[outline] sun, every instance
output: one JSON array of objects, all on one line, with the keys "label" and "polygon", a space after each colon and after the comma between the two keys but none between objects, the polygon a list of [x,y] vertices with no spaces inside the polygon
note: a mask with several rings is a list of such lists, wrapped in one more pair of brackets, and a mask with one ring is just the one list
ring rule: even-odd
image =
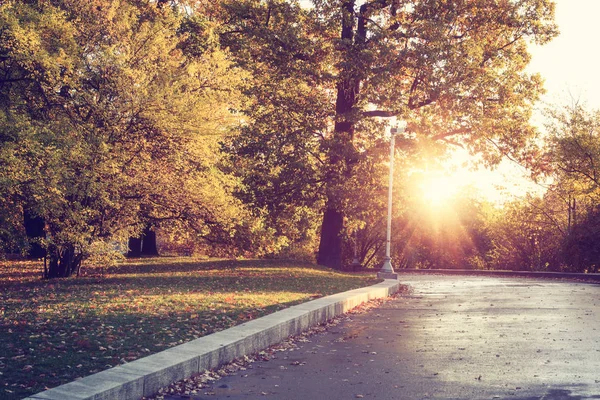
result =
[{"label": "sun", "polygon": [[435,175],[425,176],[422,182],[418,185],[420,190],[423,201],[432,208],[437,209],[450,206],[464,182],[461,183],[459,175],[441,175],[437,174]]},{"label": "sun", "polygon": [[499,208],[513,200],[524,197],[528,193],[539,197],[545,192],[545,187],[536,183],[529,178],[530,173],[523,167],[509,160],[505,160],[493,169],[489,169],[482,165],[478,159],[471,155],[464,149],[454,149],[446,160],[442,160],[436,166],[427,165],[413,169],[408,172],[411,197],[439,216],[441,212],[450,211],[464,200],[474,200],[483,202]]}]

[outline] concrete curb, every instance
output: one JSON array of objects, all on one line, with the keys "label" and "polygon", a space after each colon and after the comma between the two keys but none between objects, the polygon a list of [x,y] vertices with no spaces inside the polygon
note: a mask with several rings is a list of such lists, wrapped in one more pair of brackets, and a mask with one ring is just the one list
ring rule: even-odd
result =
[{"label": "concrete curb", "polygon": [[551,272],[523,271],[495,270],[489,270],[437,269],[399,269],[394,271],[401,276],[403,274],[431,274],[454,275],[468,275],[491,276],[505,276],[514,277],[537,278],[568,279],[595,282],[600,282],[600,274],[596,273],[573,273]]},{"label": "concrete curb", "polygon": [[329,296],[291,307],[216,333],[208,335],[135,361],[109,369],[34,395],[23,400],[135,400],[155,394],[160,388],[189,377],[196,373],[228,363],[237,358],[257,352],[282,341],[292,335],[297,335],[313,326],[323,323],[369,300],[390,296],[399,290],[400,284],[397,280],[386,280],[375,285]]}]

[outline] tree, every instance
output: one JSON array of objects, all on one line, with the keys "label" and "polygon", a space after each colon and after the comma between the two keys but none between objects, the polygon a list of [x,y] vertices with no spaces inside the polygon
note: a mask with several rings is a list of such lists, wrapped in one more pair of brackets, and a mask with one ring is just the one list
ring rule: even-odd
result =
[{"label": "tree", "polygon": [[3,55],[0,73],[1,123],[12,134],[0,141],[2,160],[16,167],[6,174],[18,205],[44,220],[49,263],[46,278],[63,277],[76,273],[94,242],[120,240],[141,233],[150,221],[176,229],[194,229],[201,237],[229,239],[243,210],[230,194],[237,183],[219,170],[219,140],[236,121],[231,112],[240,98],[236,87],[244,75],[232,66],[227,55],[215,43],[189,51],[192,40],[184,28],[184,15],[175,8],[146,1],[79,0],[33,1],[6,2],[1,5],[0,51]]},{"label": "tree", "polygon": [[386,125],[376,118],[396,117],[408,122],[408,131],[420,138],[434,142],[459,142],[472,151],[483,153],[487,163],[493,164],[506,154],[527,162],[536,157],[536,150],[528,141],[536,132],[528,123],[532,105],[542,91],[541,78],[523,71],[528,61],[527,41],[547,42],[557,33],[553,22],[554,4],[548,0],[502,1],[432,1],[375,0],[362,2],[351,0],[315,0],[313,9],[301,9],[296,3],[277,0],[247,2],[224,2],[233,17],[220,36],[225,43],[236,43],[234,51],[241,65],[250,66],[259,88],[254,94],[259,101],[244,111],[255,120],[250,122],[234,150],[235,155],[247,156],[250,165],[257,166],[263,161],[264,167],[251,172],[248,183],[255,197],[267,188],[278,201],[305,201],[317,195],[323,214],[317,262],[335,268],[342,268],[342,251],[349,193],[356,188],[348,186],[362,162],[372,162],[375,153],[382,159],[381,144]]},{"label": "tree", "polygon": [[569,270],[577,272],[593,273],[597,273],[600,269],[600,207],[596,206],[597,207],[585,215],[581,221],[574,225],[569,234],[565,239],[562,251],[562,255],[563,265]]},{"label": "tree", "polygon": [[139,237],[129,237],[128,242],[128,248],[127,257],[153,256],[159,256],[156,238],[156,232],[150,226],[146,226],[142,233]]},{"label": "tree", "polygon": [[[537,37],[543,41],[553,35],[551,3],[540,2],[498,3],[494,2],[460,2],[444,3],[429,1],[407,4],[396,1],[380,1],[366,2],[359,6],[355,1],[345,1],[332,12],[340,22],[339,74],[337,79],[334,136],[341,142],[328,153],[330,167],[343,172],[338,177],[352,172],[352,151],[345,148],[353,146],[357,123],[361,117],[380,116],[384,117],[399,116],[412,121],[409,129],[419,134],[445,139],[460,135],[469,146],[480,149],[485,142],[497,136],[499,147],[505,152],[515,152],[531,133],[514,125],[529,117],[527,106],[539,91],[539,80],[522,73],[527,55],[524,41],[528,37]],[[319,256],[320,262],[334,267],[338,266],[339,221],[344,213],[337,195],[329,192],[324,216]],[[503,125],[489,119],[510,116],[513,120]],[[328,185],[333,188],[340,183],[329,180]],[[533,93],[523,92],[524,88],[531,89]],[[366,110],[373,105],[378,110]],[[321,9],[327,11],[327,3]]]},{"label": "tree", "polygon": [[563,181],[578,182],[578,193],[592,192],[600,187],[600,110],[590,111],[586,110],[583,105],[576,103],[569,106],[546,110],[549,121],[546,125],[549,137],[549,149],[547,157],[550,163],[555,176]]},{"label": "tree", "polygon": [[560,214],[554,214],[552,208],[548,204],[557,198],[542,198],[527,196],[526,198],[505,204],[501,210],[497,210],[489,217],[490,236],[492,240],[492,247],[490,251],[490,266],[494,269],[525,270],[541,271],[548,270],[560,270],[560,251],[563,235],[560,218]]},{"label": "tree", "polygon": [[564,234],[562,238],[562,263],[564,268],[575,271],[596,271],[600,264],[596,242],[600,239],[598,227],[598,204],[600,204],[600,110],[590,111],[581,104],[576,102],[567,106],[557,106],[547,111],[548,151],[546,159],[553,181],[548,191],[548,195],[558,196],[561,200],[562,221]]}]

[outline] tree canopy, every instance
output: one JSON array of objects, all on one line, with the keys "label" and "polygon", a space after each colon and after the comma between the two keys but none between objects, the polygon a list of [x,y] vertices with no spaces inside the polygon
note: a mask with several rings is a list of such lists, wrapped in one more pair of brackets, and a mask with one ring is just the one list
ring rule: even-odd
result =
[{"label": "tree canopy", "polygon": [[20,212],[25,211],[44,219],[50,266],[46,276],[68,276],[76,270],[94,242],[121,239],[140,231],[148,220],[166,224],[184,224],[207,238],[220,235],[227,238],[243,211],[239,203],[230,195],[236,182],[218,170],[218,141],[236,121],[233,112],[241,98],[237,88],[245,75],[228,60],[228,54],[215,43],[202,45],[201,32],[193,36],[186,32],[186,17],[174,8],[147,1],[65,0],[55,1],[5,2],[1,7],[1,27],[0,46],[2,57],[0,85],[2,136],[0,154],[3,192],[8,194],[2,205],[5,225],[17,219]]},{"label": "tree canopy", "polygon": [[294,1],[249,1],[225,3],[233,17],[223,27],[222,40],[235,49],[234,54],[242,65],[249,65],[255,79],[254,98],[261,100],[245,111],[255,119],[246,128],[233,147],[232,154],[245,160],[244,176],[257,205],[284,203],[319,199],[323,214],[318,262],[336,268],[342,268],[342,241],[353,179],[362,163],[373,163],[375,154],[380,160],[384,155],[381,144],[387,125],[380,119],[394,117],[406,121],[415,141],[435,143],[459,143],[473,151],[483,154],[486,163],[495,164],[506,154],[527,162],[535,158],[538,150],[528,142],[537,133],[529,123],[532,106],[543,90],[541,77],[524,72],[528,61],[527,42],[544,43],[557,34],[553,21],[554,5],[551,1],[401,1],[395,0],[353,1],[313,1],[313,8],[303,9]]},{"label": "tree canopy", "polygon": [[[597,256],[599,159],[598,113],[582,106],[556,107],[548,114],[545,138],[530,122],[533,108],[544,89],[541,76],[527,72],[530,43],[544,44],[557,35],[552,0],[312,0],[310,8],[296,0],[50,0],[4,1],[0,6],[0,191],[0,246],[5,252],[28,251],[33,255],[47,254],[46,277],[65,277],[77,272],[83,259],[91,255],[117,252],[116,244],[157,229],[165,237],[199,243],[215,253],[302,257],[339,270],[355,259],[371,267],[381,261],[384,236],[390,125],[400,122],[407,124],[406,132],[396,137],[393,231],[396,265],[421,267],[598,270]],[[462,146],[489,167],[508,157],[549,179],[543,197],[530,196],[497,208],[468,193],[445,201],[446,215],[429,210],[416,182],[430,169],[440,168],[451,147]]]}]

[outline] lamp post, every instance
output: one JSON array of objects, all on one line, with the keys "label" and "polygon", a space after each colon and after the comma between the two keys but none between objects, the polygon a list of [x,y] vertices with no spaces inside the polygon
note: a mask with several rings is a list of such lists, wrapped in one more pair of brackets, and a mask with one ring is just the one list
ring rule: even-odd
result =
[{"label": "lamp post", "polygon": [[391,127],[390,134],[391,132],[390,143],[390,166],[388,188],[387,224],[385,257],[381,270],[377,273],[377,277],[381,279],[398,279],[398,274],[395,273],[392,266],[390,254],[391,240],[392,201],[393,183],[394,159],[395,138],[396,134],[403,134],[405,127],[403,126]]}]

